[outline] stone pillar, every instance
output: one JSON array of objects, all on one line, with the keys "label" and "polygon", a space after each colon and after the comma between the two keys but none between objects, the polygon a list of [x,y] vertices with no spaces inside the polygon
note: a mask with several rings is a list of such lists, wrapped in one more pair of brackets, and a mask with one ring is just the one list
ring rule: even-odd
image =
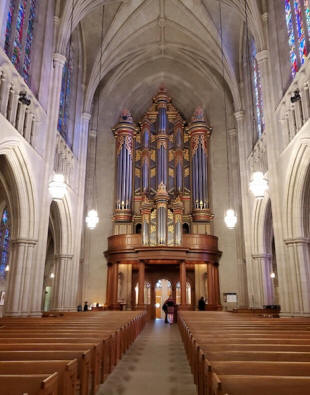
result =
[{"label": "stone pillar", "polygon": [[289,262],[288,269],[290,281],[286,288],[290,287],[292,290],[292,296],[290,302],[290,310],[298,314],[306,316],[310,316],[310,240],[302,237],[296,237],[298,238],[284,240],[286,245],[289,258],[288,261]]},{"label": "stone pillar", "polygon": [[238,220],[235,229],[229,232],[233,232],[232,236],[235,240],[236,260],[237,264],[238,286],[239,290],[238,295],[238,303],[239,307],[246,307],[248,303],[247,279],[246,274],[245,253],[244,248],[244,236],[242,218],[242,206],[241,204],[242,200],[241,191],[240,170],[238,150],[238,138],[237,129],[230,129],[228,132],[228,147],[229,167],[230,187],[231,191],[228,196],[231,196],[229,203],[236,212]]},{"label": "stone pillar", "polygon": [[134,143],[136,131],[136,126],[131,115],[128,110],[124,110],[120,116],[120,120],[116,127],[113,130],[116,140],[116,190],[115,209],[114,220],[117,222],[130,222],[132,217],[132,207],[133,185],[133,163]]},{"label": "stone pillar", "polygon": [[117,310],[119,310],[118,295],[118,263],[114,263],[112,267],[112,286],[113,286],[111,294],[112,296],[112,309]]},{"label": "stone pillar", "polygon": [[181,296],[181,300],[180,309],[184,309],[186,306],[186,264],[184,261],[180,263],[180,284]]},{"label": "stone pillar", "polygon": [[11,248],[10,269],[8,279],[8,284],[6,300],[5,314],[9,316],[25,316],[30,315],[31,295],[39,293],[40,300],[42,301],[42,287],[38,290],[33,287],[33,253],[34,249],[37,244],[36,240],[21,239],[11,240]]},{"label": "stone pillar", "polygon": [[198,221],[209,222],[214,218],[209,207],[208,188],[208,142],[211,134],[211,130],[207,125],[203,112],[203,108],[198,107],[193,115],[191,123],[189,127],[190,143],[191,150],[190,151],[190,155],[192,179],[192,194],[193,216],[193,220]]},{"label": "stone pillar", "polygon": [[55,276],[53,292],[52,301],[52,309],[59,311],[76,311],[76,299],[72,293],[72,287],[75,284],[72,284],[73,270],[73,260],[72,262],[73,255],[61,254],[56,256],[55,265]]},{"label": "stone pillar", "polygon": [[138,295],[138,304],[137,308],[139,309],[143,309],[145,308],[144,293],[145,274],[145,263],[141,261],[139,263],[139,268],[138,287],[139,290]]}]

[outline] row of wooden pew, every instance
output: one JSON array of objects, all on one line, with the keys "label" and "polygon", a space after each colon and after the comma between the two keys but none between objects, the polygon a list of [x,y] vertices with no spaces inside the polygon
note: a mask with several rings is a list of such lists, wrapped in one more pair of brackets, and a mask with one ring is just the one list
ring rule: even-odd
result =
[{"label": "row of wooden pew", "polygon": [[178,322],[186,351],[192,370],[199,395],[305,395],[310,393],[310,318],[266,318],[253,314],[244,314],[217,312],[182,312],[178,316]]},{"label": "row of wooden pew", "polygon": [[113,369],[124,353],[142,330],[146,321],[146,312],[122,312],[106,311],[100,312],[65,313],[60,316],[41,318],[4,318],[0,320],[0,395],[18,395],[22,394],[33,395],[94,395],[97,391],[99,386]]}]

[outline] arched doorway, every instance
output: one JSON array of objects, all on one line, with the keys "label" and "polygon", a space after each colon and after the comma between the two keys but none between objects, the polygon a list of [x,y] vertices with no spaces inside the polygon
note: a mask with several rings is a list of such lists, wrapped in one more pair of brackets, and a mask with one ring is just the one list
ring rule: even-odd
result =
[{"label": "arched doorway", "polygon": [[161,279],[156,282],[155,287],[155,306],[156,310],[155,318],[158,319],[164,319],[164,313],[162,309],[163,304],[169,296],[172,296],[172,288],[171,283],[169,280],[165,279]]}]

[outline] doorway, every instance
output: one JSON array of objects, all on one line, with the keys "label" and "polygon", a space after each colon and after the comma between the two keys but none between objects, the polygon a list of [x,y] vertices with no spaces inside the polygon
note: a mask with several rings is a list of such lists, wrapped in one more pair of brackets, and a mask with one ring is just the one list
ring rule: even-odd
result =
[{"label": "doorway", "polygon": [[165,279],[159,279],[155,285],[155,299],[156,303],[155,304],[155,318],[158,319],[164,319],[165,315],[162,309],[163,303],[167,300],[169,296],[172,296],[172,290],[171,283],[169,280]]}]

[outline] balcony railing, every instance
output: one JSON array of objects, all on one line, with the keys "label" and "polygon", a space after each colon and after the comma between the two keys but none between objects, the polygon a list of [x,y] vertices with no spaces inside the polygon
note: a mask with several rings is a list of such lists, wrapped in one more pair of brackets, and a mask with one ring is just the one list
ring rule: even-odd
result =
[{"label": "balcony railing", "polygon": [[[39,127],[41,121],[46,115],[40,104],[31,91],[23,79],[19,74],[1,47],[0,49],[0,112],[25,139],[30,144],[38,151],[41,151],[42,143],[39,134],[43,132]],[[21,94],[26,93],[26,98],[29,99],[29,104],[24,101],[24,103]]]},{"label": "balcony railing", "polygon": [[287,91],[283,97],[277,109],[277,113],[281,126],[280,130],[282,131],[281,136],[281,144],[280,151],[282,151],[298,133],[310,117],[310,94],[309,90],[310,86],[310,59],[309,55],[304,64],[298,72]]}]

